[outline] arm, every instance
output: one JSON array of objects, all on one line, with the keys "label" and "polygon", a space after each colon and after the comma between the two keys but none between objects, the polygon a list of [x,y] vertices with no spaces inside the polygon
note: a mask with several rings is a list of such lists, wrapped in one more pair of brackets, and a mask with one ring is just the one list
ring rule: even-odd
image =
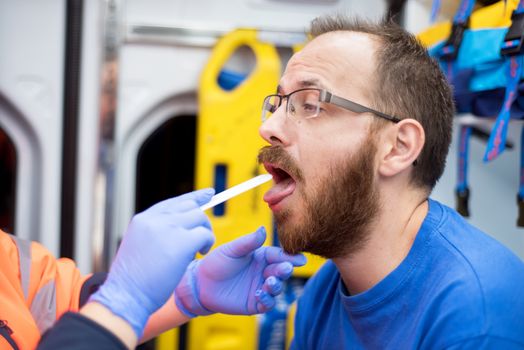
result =
[{"label": "arm", "polygon": [[214,237],[208,219],[199,207],[210,199],[215,191],[209,190],[194,192],[162,202],[135,216],[130,224],[105,282],[91,297],[89,301],[79,314],[67,314],[42,338],[41,349],[88,348],[99,347],[132,348],[142,335],[144,327],[150,315],[166,302],[189,264],[197,252],[206,253],[214,242]]},{"label": "arm", "polygon": [[[40,350],[62,350],[71,349],[80,350],[103,349],[118,349],[123,350],[130,349],[133,342],[123,343],[121,336],[126,337],[123,335],[119,335],[120,326],[129,327],[129,325],[125,324],[115,324],[110,320],[106,321],[101,319],[104,317],[111,317],[111,312],[103,307],[95,311],[92,319],[80,313],[67,312],[59,319],[51,329],[44,333],[37,349]],[[115,330],[115,332],[111,332],[97,321],[97,318],[108,327]],[[130,327],[130,333],[134,333]]]},{"label": "arm", "polygon": [[[199,191],[160,203],[133,218],[106,281],[91,298],[89,303],[82,309],[81,314],[110,330],[129,347],[134,346],[138,338],[144,340],[185,322],[199,310],[192,310],[190,306],[181,311],[173,301],[173,297],[166,303],[184,273],[188,283],[197,282],[198,286],[207,290],[203,295],[192,295],[186,287],[180,300],[190,305],[195,302],[206,307],[205,314],[213,312],[223,312],[239,314],[250,314],[265,311],[274,306],[274,295],[281,293],[282,280],[290,276],[294,265],[305,264],[304,256],[288,256],[276,247],[261,247],[265,239],[265,233],[263,229],[217,248],[209,257],[192,263],[193,268],[185,270],[197,252],[206,253],[214,240],[208,219],[198,207],[210,199],[212,192]],[[153,312],[143,337],[141,338],[146,321]],[[230,289],[238,290],[237,295],[231,296]],[[193,285],[184,282],[184,287]]]},{"label": "arm", "polygon": [[181,312],[178,308],[174,300],[174,296],[173,294],[166,303],[149,318],[142,338],[139,342],[145,342],[166,331],[179,326],[187,322],[190,318]]}]

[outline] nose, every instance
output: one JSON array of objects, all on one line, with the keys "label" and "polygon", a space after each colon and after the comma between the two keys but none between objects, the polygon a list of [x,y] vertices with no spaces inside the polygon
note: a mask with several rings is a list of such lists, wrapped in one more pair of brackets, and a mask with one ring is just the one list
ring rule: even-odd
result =
[{"label": "nose", "polygon": [[263,122],[259,129],[259,133],[263,139],[267,142],[272,145],[277,145],[286,146],[288,142],[288,137],[285,132],[286,128],[287,119],[286,115],[285,106],[280,106],[272,115],[271,117]]}]

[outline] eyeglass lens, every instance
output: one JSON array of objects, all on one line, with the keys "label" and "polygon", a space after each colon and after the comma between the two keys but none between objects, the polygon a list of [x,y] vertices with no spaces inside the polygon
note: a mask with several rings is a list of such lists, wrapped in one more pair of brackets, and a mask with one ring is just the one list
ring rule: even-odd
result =
[{"label": "eyeglass lens", "polygon": [[274,112],[279,108],[280,99],[287,99],[286,111],[288,116],[290,116],[296,119],[311,118],[318,115],[320,108],[320,96],[318,90],[310,89],[305,90],[298,90],[286,96],[272,95],[268,96],[264,101],[262,119],[264,121],[271,117]]}]

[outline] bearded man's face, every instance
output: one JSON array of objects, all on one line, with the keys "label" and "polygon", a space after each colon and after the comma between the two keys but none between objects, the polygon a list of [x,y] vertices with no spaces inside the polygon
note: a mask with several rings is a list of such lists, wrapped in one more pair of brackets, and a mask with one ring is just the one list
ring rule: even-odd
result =
[{"label": "bearded man's face", "polygon": [[358,151],[345,161],[333,165],[325,172],[323,178],[305,179],[301,170],[292,157],[280,146],[267,146],[260,151],[259,162],[270,165],[270,171],[279,178],[276,185],[266,194],[270,199],[273,191],[285,192],[287,188],[292,187],[301,205],[280,205],[278,210],[273,210],[277,226],[278,237],[283,248],[287,253],[309,252],[327,258],[334,258],[353,253],[365,244],[367,237],[367,228],[377,213],[379,204],[377,191],[375,185],[373,160],[376,152],[376,146],[370,135]]}]

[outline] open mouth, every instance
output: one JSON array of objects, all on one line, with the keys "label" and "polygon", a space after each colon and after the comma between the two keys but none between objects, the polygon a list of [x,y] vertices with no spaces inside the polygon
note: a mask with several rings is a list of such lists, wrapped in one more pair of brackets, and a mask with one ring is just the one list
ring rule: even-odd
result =
[{"label": "open mouth", "polygon": [[264,195],[264,199],[272,209],[276,209],[274,207],[284,199],[289,196],[294,192],[296,186],[296,182],[294,178],[285,170],[278,165],[269,163],[263,163],[264,166],[267,172],[273,176],[274,186]]}]

